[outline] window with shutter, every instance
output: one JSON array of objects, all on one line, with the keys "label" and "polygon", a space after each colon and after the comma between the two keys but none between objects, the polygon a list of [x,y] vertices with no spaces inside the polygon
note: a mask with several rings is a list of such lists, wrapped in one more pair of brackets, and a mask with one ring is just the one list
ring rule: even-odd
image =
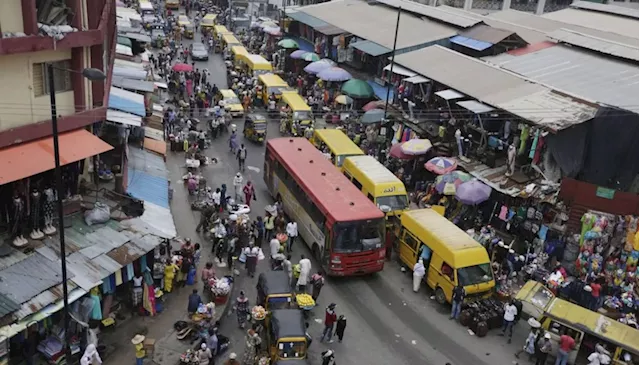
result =
[{"label": "window with shutter", "polygon": [[[70,60],[64,60],[53,63],[54,69],[54,74],[53,74],[55,89],[56,93],[64,92],[72,90],[71,76],[70,68]],[[33,84],[34,96],[41,96],[49,94],[48,75],[46,63],[35,63],[33,66]]]},{"label": "window with shutter", "polygon": [[43,63],[36,63],[32,65],[32,72],[33,88],[34,96],[37,97],[45,95],[45,77],[44,79],[45,72]]}]

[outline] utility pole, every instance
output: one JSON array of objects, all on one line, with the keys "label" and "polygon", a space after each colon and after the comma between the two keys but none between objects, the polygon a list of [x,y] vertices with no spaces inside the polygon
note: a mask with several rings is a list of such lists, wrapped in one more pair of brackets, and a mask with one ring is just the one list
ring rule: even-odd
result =
[{"label": "utility pole", "polygon": [[[393,76],[393,69],[394,67],[396,50],[399,26],[402,9],[400,6],[398,10],[396,26],[392,53],[391,60],[389,76],[389,81],[391,81]],[[383,119],[386,120],[387,118],[387,114],[389,102],[390,92],[393,85],[392,81],[387,89]]]}]

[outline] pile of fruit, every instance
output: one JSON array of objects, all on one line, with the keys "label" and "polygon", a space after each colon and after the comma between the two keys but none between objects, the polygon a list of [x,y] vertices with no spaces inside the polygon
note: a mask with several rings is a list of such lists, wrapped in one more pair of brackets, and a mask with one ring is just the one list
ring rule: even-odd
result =
[{"label": "pile of fruit", "polygon": [[251,311],[252,318],[259,321],[265,319],[266,315],[266,310],[261,306],[254,306]]},{"label": "pile of fruit", "polygon": [[315,306],[315,302],[312,297],[308,294],[300,294],[296,295],[296,301],[299,307],[304,308],[311,308]]}]

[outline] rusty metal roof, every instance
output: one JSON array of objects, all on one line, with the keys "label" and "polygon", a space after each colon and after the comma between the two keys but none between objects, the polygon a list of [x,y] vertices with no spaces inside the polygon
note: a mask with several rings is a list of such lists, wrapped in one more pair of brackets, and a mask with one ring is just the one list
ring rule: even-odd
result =
[{"label": "rusty metal roof", "polygon": [[8,297],[2,294],[0,294],[0,318],[5,316],[19,309],[20,309],[20,304],[17,303]]},{"label": "rusty metal roof", "polygon": [[145,252],[134,244],[132,243],[128,243],[124,245],[107,253],[107,256],[122,265],[126,265],[134,261],[141,256],[145,254]]},{"label": "rusty metal roof", "polygon": [[[54,262],[37,253],[32,254],[25,259],[1,271],[0,272],[0,292],[8,297],[17,303],[23,303],[31,299],[46,290],[61,283],[62,275],[59,262]],[[73,278],[73,273],[70,273],[70,278]]]},{"label": "rusty metal roof", "polygon": [[[49,305],[63,299],[63,293],[62,284],[59,284],[39,294],[30,300],[18,306],[17,311],[13,315],[16,320],[20,320],[39,311]],[[69,292],[78,287],[75,283],[69,280],[67,285]]]}]

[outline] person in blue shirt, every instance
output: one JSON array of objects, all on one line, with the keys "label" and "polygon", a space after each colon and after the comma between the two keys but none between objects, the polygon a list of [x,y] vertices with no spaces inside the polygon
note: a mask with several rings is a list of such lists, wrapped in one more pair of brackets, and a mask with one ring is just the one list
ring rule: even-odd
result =
[{"label": "person in blue shirt", "polygon": [[188,300],[188,313],[191,314],[196,313],[197,310],[202,301],[197,289],[194,289]]},{"label": "person in blue shirt", "polygon": [[420,248],[419,250],[418,261],[422,259],[426,272],[425,277],[428,277],[430,261],[432,250],[427,246],[423,244]]}]

